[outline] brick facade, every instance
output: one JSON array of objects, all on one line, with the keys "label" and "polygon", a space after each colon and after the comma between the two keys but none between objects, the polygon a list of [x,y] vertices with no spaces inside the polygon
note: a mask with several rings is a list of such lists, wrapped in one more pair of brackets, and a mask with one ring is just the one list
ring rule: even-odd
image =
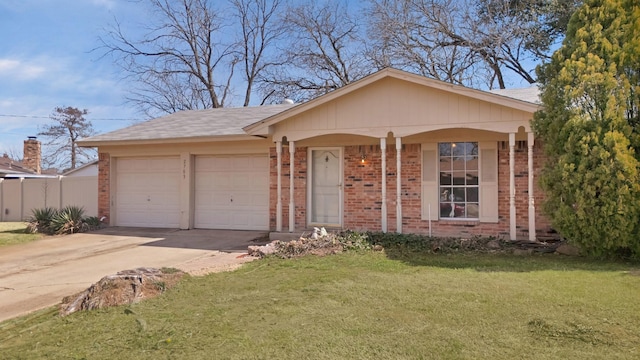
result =
[{"label": "brick facade", "polygon": [[98,218],[105,217],[105,223],[109,223],[111,213],[110,212],[110,155],[107,153],[99,153],[98,168]]},{"label": "brick facade", "polygon": [[[378,231],[382,229],[381,216],[382,212],[381,189],[382,184],[380,147],[375,145],[344,146],[344,157],[343,202],[344,210],[343,225],[345,229]],[[508,143],[500,142],[498,148],[498,195],[499,219],[497,223],[482,223],[478,221],[436,220],[431,222],[432,234],[438,236],[461,236],[488,235],[509,238],[509,150]],[[421,149],[420,144],[403,144],[401,154],[402,198],[402,232],[427,234],[429,230],[429,220],[422,220],[421,181],[422,168]],[[528,238],[528,150],[526,142],[518,142],[515,151],[516,224],[518,237]],[[296,231],[308,230],[306,218],[307,170],[307,148],[297,148],[295,155],[295,221]],[[396,146],[388,146],[386,153],[387,195],[387,228],[389,232],[396,232]],[[289,183],[289,153],[285,146],[282,155],[282,198],[283,207],[282,216],[283,232],[288,229]],[[271,148],[270,198],[270,228],[275,231],[277,189],[277,160],[275,148]],[[549,234],[549,222],[541,213],[541,204],[544,197],[536,182],[534,193],[536,206],[536,231],[538,236],[545,236]],[[537,144],[534,148],[534,171],[539,174],[544,158],[541,147]],[[360,162],[362,153],[366,154],[365,163]],[[438,210],[432,209],[435,217]]]},{"label": "brick facade", "polygon": [[[294,184],[295,228],[298,230],[306,229],[306,220],[307,214],[306,210],[307,182],[307,147],[296,147],[294,158]],[[282,154],[282,210],[282,219],[283,229],[288,229],[289,222],[290,184],[290,155],[288,147],[284,146]],[[270,229],[275,230],[276,226],[277,186],[277,156],[275,148],[270,148],[270,201],[269,205],[270,217]]]}]

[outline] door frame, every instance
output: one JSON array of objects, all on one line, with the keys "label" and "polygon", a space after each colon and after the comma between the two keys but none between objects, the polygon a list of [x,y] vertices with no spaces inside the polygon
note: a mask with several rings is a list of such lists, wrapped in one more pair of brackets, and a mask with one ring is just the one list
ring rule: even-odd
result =
[{"label": "door frame", "polygon": [[[344,207],[344,151],[343,147],[308,147],[307,154],[307,170],[308,174],[307,189],[307,222],[308,226],[321,226],[342,228],[344,221],[343,217]],[[312,196],[313,190],[312,186],[313,182],[313,158],[312,154],[314,150],[326,150],[331,151],[336,150],[338,151],[339,165],[339,187],[338,198],[339,213],[338,215],[339,223],[322,223],[312,222],[313,197]]]}]

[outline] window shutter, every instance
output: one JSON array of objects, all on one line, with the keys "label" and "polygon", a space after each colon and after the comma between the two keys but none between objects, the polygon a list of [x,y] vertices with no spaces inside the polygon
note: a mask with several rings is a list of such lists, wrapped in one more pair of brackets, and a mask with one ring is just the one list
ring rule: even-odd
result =
[{"label": "window shutter", "polygon": [[498,153],[497,142],[479,142],[480,162],[479,203],[480,209],[479,220],[482,222],[498,222],[499,218],[498,193]]},{"label": "window shutter", "polygon": [[431,217],[431,220],[438,220],[439,216],[438,165],[438,150],[437,143],[429,143],[425,144],[422,144],[422,220],[429,220],[429,205],[431,209],[430,213]]}]

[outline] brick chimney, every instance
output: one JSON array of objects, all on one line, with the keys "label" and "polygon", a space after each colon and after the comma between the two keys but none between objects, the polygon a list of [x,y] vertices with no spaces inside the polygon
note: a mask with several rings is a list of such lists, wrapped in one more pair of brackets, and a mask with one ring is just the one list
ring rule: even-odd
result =
[{"label": "brick chimney", "polygon": [[30,136],[24,142],[23,165],[27,168],[34,171],[37,175],[41,173],[41,144],[35,136]]}]

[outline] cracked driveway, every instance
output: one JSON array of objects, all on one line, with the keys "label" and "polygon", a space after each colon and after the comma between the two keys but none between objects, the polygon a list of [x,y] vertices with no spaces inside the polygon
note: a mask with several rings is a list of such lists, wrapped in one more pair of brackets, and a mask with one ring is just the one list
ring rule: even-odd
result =
[{"label": "cracked driveway", "polygon": [[26,244],[10,246],[0,248],[0,322],[24,314],[59,303],[64,296],[72,295],[86,288],[104,276],[123,270],[141,267],[175,267],[193,273],[202,273],[204,268],[224,269],[252,259],[238,256],[246,252],[248,245],[255,244],[252,240],[263,237],[266,233],[253,231],[151,229],[110,227],[95,232],[52,237]]}]

